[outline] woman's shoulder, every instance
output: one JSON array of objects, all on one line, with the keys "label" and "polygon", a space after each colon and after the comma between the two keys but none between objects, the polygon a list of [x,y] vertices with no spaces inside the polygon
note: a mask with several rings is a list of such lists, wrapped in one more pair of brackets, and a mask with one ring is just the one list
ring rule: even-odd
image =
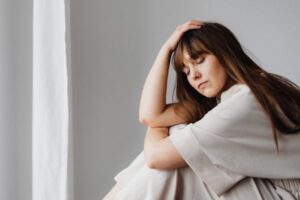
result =
[{"label": "woman's shoulder", "polygon": [[211,115],[215,117],[219,116],[220,117],[228,119],[235,119],[239,121],[251,118],[259,117],[260,119],[265,118],[266,118],[266,116],[262,108],[256,98],[254,94],[251,90],[248,85],[244,84],[239,84],[233,86],[221,94],[221,102],[213,109],[208,113],[207,114]]},{"label": "woman's shoulder", "polygon": [[265,130],[265,134],[269,134],[270,127],[269,118],[260,105],[255,96],[247,85],[239,85],[231,88],[223,93],[221,102],[213,109],[206,114],[202,119],[195,123],[195,125],[204,129],[209,130],[214,133],[220,135],[228,137],[234,137],[238,134],[243,132],[244,129],[247,130],[253,129],[253,133],[255,129]]},{"label": "woman's shoulder", "polygon": [[246,84],[235,84],[228,89],[222,92],[221,97],[221,101],[219,102],[223,103],[230,99],[235,98],[247,97],[247,95],[252,94],[252,93],[248,85]]},{"label": "woman's shoulder", "polygon": [[214,111],[219,112],[219,110],[230,109],[235,109],[233,110],[239,109],[243,109],[239,111],[241,111],[250,108],[254,108],[252,107],[257,105],[258,101],[256,100],[255,96],[247,84],[237,84],[232,86],[228,89],[227,90],[222,92],[219,104],[211,111]]}]

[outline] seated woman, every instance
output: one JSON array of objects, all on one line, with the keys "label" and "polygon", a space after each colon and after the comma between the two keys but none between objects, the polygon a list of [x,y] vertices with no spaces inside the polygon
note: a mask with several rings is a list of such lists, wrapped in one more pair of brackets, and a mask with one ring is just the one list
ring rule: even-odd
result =
[{"label": "seated woman", "polygon": [[[117,184],[104,199],[149,199],[153,200],[160,199],[168,200],[179,199],[202,199],[206,200],[215,199],[231,200],[280,199],[292,200],[300,199],[300,101],[300,89],[296,84],[281,76],[267,72],[246,55],[235,36],[229,29],[218,23],[206,22],[191,20],[178,27],[161,48],[145,82],[140,103],[140,121],[148,126],[143,152],[132,162],[130,166],[119,173],[115,178]],[[166,93],[169,64],[172,60],[176,74],[176,93],[177,101],[172,104],[166,104]]]}]

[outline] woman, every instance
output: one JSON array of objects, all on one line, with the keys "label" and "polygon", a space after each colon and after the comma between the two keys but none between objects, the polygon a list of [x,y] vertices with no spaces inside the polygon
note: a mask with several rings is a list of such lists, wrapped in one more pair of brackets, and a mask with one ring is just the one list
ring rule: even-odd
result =
[{"label": "woman", "polygon": [[[115,178],[118,183],[104,199],[239,199],[248,200],[259,199],[300,199],[300,99],[300,90],[297,85],[283,77],[268,72],[259,67],[253,60],[246,55],[233,33],[221,24],[191,20],[178,27],[162,47],[148,75],[143,90],[140,105],[140,121],[149,127],[145,139],[144,150],[129,167],[120,172]],[[169,104],[165,103],[169,62],[172,59],[176,73],[176,89],[177,103]]]}]

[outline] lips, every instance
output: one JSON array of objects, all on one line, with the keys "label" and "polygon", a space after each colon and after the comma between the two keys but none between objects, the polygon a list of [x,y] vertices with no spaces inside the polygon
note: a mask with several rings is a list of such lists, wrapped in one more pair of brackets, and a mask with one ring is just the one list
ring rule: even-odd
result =
[{"label": "lips", "polygon": [[208,81],[205,81],[201,83],[198,85],[198,89],[199,87],[200,89],[204,87],[207,82]]}]

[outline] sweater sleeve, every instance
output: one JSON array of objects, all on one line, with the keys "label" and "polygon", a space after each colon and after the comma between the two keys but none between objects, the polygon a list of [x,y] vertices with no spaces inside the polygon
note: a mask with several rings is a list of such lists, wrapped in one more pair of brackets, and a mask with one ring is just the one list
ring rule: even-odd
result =
[{"label": "sweater sleeve", "polygon": [[200,179],[206,183],[217,195],[221,195],[228,190],[238,182],[246,176],[240,174],[232,172],[220,166],[213,164],[204,151],[193,134],[193,131],[195,131],[195,128],[193,124],[189,124],[189,125],[179,131],[174,131],[174,133],[169,136],[172,142],[176,148],[183,158]]},{"label": "sweater sleeve", "polygon": [[288,135],[282,135],[278,130],[280,152],[276,153],[275,143],[273,138],[271,124],[269,118],[263,111],[250,90],[242,90],[222,102],[209,112],[199,121],[188,125],[169,136],[171,141],[183,158],[199,177],[220,196],[238,182],[247,176],[251,177],[270,178],[300,178],[300,161],[299,157],[300,149],[300,134]]}]

